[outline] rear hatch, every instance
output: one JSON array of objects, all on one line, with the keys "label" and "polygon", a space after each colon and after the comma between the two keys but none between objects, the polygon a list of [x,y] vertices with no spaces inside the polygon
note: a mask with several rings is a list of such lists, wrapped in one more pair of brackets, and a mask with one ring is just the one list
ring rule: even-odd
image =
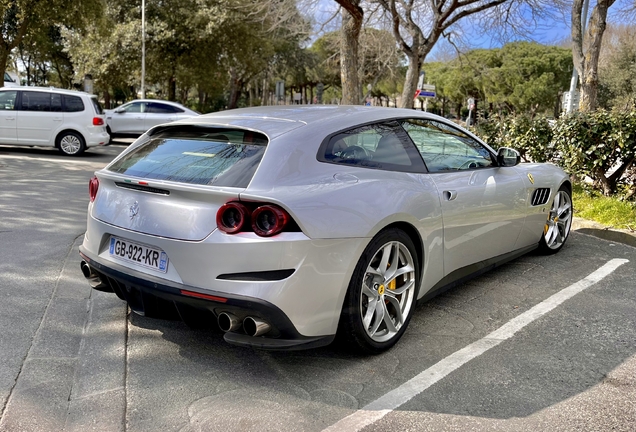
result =
[{"label": "rear hatch", "polygon": [[203,240],[216,228],[216,214],[219,207],[229,200],[235,199],[248,185],[261,160],[268,142],[267,137],[261,133],[235,128],[204,127],[191,125],[177,125],[164,128],[158,133],[139,143],[97,174],[100,182],[98,193],[92,208],[92,217],[112,225],[137,232],[168,238],[193,241]]}]

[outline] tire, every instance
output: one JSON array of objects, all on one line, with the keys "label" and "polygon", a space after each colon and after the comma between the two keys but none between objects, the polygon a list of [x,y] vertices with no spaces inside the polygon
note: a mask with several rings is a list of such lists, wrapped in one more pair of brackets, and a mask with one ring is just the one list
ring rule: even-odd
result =
[{"label": "tire", "polygon": [[106,130],[109,135],[109,142],[107,143],[112,144],[113,140],[112,132],[109,126],[108,127],[107,125]]},{"label": "tire", "polygon": [[358,261],[347,290],[338,331],[338,338],[356,351],[371,354],[378,354],[387,350],[397,343],[407,328],[415,307],[419,282],[419,267],[415,247],[410,237],[399,229],[391,228],[380,233],[371,241]]},{"label": "tire", "polygon": [[573,211],[571,193],[567,186],[563,185],[556,194],[552,202],[551,207],[539,244],[539,253],[546,255],[551,255],[559,252],[564,245],[569,235],[571,227]]},{"label": "tire", "polygon": [[81,135],[75,132],[71,131],[65,131],[58,136],[56,141],[56,145],[59,151],[63,154],[69,156],[75,156],[79,155],[85,151],[86,147],[84,139]]}]

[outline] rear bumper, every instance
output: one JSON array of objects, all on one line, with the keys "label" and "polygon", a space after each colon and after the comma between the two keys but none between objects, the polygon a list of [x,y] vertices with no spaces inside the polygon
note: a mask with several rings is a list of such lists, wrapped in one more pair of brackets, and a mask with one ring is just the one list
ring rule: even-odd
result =
[{"label": "rear bumper", "polygon": [[106,262],[88,252],[84,247],[80,246],[80,254],[98,276],[117,296],[126,301],[132,310],[141,315],[157,318],[179,317],[185,320],[192,309],[209,312],[209,318],[215,320],[221,312],[230,313],[242,319],[247,316],[259,318],[271,324],[271,330],[262,336],[254,337],[247,335],[241,330],[225,333],[224,338],[227,342],[235,345],[274,350],[294,350],[314,348],[330,344],[336,335],[316,336],[304,336],[299,333],[287,315],[278,307],[262,299],[192,287],[139,272],[112,262]]},{"label": "rear bumper", "polygon": [[86,148],[102,145],[107,145],[110,140],[110,136],[107,132],[105,126],[100,126],[98,127],[89,127],[85,137],[86,141]]}]

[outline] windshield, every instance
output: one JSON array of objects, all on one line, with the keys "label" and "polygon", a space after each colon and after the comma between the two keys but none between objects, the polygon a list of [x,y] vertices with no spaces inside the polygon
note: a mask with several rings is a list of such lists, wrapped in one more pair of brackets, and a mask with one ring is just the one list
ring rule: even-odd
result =
[{"label": "windshield", "polygon": [[150,137],[148,141],[140,145],[112,164],[108,170],[121,174],[150,179],[174,181],[182,183],[246,188],[249,184],[266,148],[268,141],[265,135],[255,132],[237,129],[221,128],[207,128],[188,126],[181,126],[164,130]]}]

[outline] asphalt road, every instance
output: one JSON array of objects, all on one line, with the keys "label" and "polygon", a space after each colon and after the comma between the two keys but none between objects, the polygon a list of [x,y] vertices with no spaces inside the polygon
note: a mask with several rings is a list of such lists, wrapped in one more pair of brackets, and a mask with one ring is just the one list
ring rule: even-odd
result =
[{"label": "asphalt road", "polygon": [[[189,330],[182,322],[160,321],[129,314],[125,305],[113,295],[91,291],[80,273],[77,247],[84,233],[89,177],[125,147],[117,145],[92,150],[77,158],[65,158],[50,150],[0,147],[0,357],[0,431],[320,431],[325,429],[377,431],[468,430],[634,430],[636,421],[636,248],[574,232],[561,253],[551,257],[527,255],[420,306],[397,347],[382,355],[370,357],[355,356],[338,346],[303,352],[267,352],[228,346],[217,332]],[[503,329],[567,290],[586,288],[530,320],[511,335],[492,344],[493,332]],[[404,403],[383,411],[367,409],[392,391],[405,397]],[[614,259],[626,260],[598,281],[580,284],[582,280]],[[436,378],[427,386],[405,385],[415,378],[429,379],[443,366],[447,374]],[[457,353],[471,355],[457,364]],[[346,424],[350,417],[361,421]]]}]

